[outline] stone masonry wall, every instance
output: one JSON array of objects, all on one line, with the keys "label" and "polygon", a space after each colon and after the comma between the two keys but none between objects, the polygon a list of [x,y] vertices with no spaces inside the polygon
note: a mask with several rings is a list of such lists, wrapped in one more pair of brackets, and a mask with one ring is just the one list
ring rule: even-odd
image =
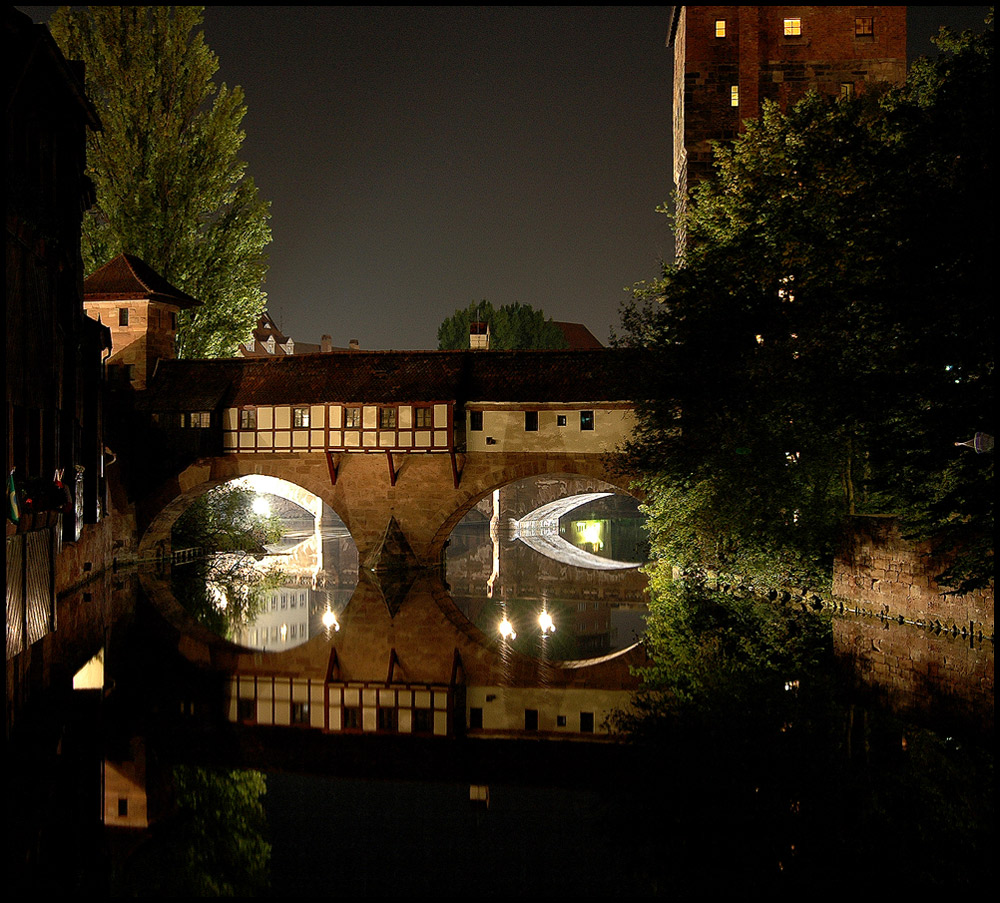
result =
[{"label": "stone masonry wall", "polygon": [[834,563],[833,596],[855,608],[887,617],[950,630],[967,631],[992,637],[994,626],[993,587],[965,595],[951,595],[934,578],[946,568],[947,561],[933,554],[929,543],[912,543],[902,537],[896,519],[889,517],[854,517]]}]

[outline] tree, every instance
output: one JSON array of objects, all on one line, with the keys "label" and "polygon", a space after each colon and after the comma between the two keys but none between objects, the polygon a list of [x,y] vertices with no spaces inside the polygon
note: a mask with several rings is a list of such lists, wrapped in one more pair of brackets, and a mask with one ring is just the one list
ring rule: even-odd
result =
[{"label": "tree", "polygon": [[239,154],[244,135],[240,125],[246,112],[241,88],[215,85],[218,60],[205,43],[202,31],[203,7],[94,7],[84,9],[63,7],[51,18],[50,31],[68,58],[85,62],[87,92],[100,114],[102,129],[88,135],[88,172],[97,189],[97,204],[85,215],[82,245],[86,272],[91,272],[123,251],[137,255],[176,286],[204,304],[179,316],[178,353],[181,357],[232,356],[239,342],[247,340],[266,302],[262,286],[267,267],[264,249],[270,241],[269,205],[261,200]]},{"label": "tree", "polygon": [[254,492],[227,484],[199,496],[177,521],[172,531],[173,549],[197,548],[205,554],[195,560],[175,567],[172,574],[173,592],[178,601],[200,623],[222,636],[232,638],[241,630],[251,625],[263,608],[267,591],[281,585],[283,575],[278,567],[261,567],[260,562],[267,553],[266,545],[277,543],[283,534],[282,520],[275,515],[256,514],[253,509]]},{"label": "tree", "polygon": [[626,341],[647,345],[660,359],[646,376],[639,439],[631,448],[634,465],[646,470],[653,532],[674,564],[775,578],[815,579],[827,573],[843,515],[854,513],[897,513],[911,534],[964,552],[951,576],[965,588],[992,580],[992,456],[968,455],[954,445],[983,429],[993,418],[993,307],[988,261],[995,242],[995,219],[986,207],[992,195],[992,28],[986,37],[951,39],[949,55],[920,65],[907,87],[834,102],[810,95],[786,114],[769,105],[735,142],[716,148],[716,177],[699,185],[686,217],[690,246],[684,260],[666,267],[662,279],[639,286],[623,313]]},{"label": "tree", "polygon": [[470,324],[474,322],[488,322],[490,329],[490,348],[494,350],[538,350],[567,348],[567,342],[562,331],[551,319],[546,320],[543,311],[535,309],[528,305],[517,302],[496,308],[488,301],[472,302],[467,308],[456,310],[454,314],[443,321],[438,330],[438,350],[461,350],[470,348]]}]

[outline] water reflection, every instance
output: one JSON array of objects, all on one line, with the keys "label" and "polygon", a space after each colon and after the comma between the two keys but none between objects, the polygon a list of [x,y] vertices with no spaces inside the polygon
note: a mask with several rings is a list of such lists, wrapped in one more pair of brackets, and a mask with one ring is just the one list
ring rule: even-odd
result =
[{"label": "water reflection", "polygon": [[[267,526],[267,539],[255,547],[243,539],[237,550],[197,556],[176,562],[171,573],[175,596],[201,624],[240,645],[259,650],[276,652],[292,649],[336,627],[358,581],[358,552],[346,525],[329,506],[294,486],[285,496],[267,490],[282,481],[251,483],[245,480],[235,484],[238,492],[246,492],[234,521],[246,515],[247,505],[252,513],[244,532],[261,533],[260,523]],[[175,531],[174,547],[183,542],[184,530]]]},{"label": "water reflection", "polygon": [[520,481],[495,491],[473,508],[452,532],[446,554],[446,576],[451,596],[460,610],[487,635],[500,636],[516,651],[545,660],[574,660],[596,657],[629,647],[643,634],[646,610],[646,578],[637,570],[648,554],[648,544],[636,501],[595,480],[564,475]]}]

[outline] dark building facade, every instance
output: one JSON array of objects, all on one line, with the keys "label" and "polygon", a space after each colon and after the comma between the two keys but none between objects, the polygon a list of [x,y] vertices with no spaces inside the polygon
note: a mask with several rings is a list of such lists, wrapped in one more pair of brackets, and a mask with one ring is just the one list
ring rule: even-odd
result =
[{"label": "dark building facade", "polygon": [[861,92],[870,81],[901,83],[906,75],[906,6],[677,6],[673,8],[668,43],[674,54],[673,112],[673,179],[681,212],[689,191],[712,171],[712,141],[736,138],[744,121],[759,116],[764,100],[778,103],[784,110],[811,90],[832,98]]}]

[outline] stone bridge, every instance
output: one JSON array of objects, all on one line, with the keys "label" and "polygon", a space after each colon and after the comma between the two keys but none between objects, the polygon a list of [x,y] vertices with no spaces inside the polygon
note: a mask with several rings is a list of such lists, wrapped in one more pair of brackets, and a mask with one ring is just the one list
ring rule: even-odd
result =
[{"label": "stone bridge", "polygon": [[633,407],[627,382],[637,363],[635,352],[603,350],[576,352],[338,352],[264,360],[162,361],[142,404],[159,430],[158,440],[167,448],[197,447],[184,466],[144,499],[140,514],[143,558],[168,545],[171,525],[193,498],[215,485],[250,475],[263,475],[298,485],[330,506],[345,521],[368,568],[439,565],[450,531],[477,502],[496,488],[526,477],[562,473],[581,475],[629,491],[629,476],[612,470],[610,456],[633,429]]}]

